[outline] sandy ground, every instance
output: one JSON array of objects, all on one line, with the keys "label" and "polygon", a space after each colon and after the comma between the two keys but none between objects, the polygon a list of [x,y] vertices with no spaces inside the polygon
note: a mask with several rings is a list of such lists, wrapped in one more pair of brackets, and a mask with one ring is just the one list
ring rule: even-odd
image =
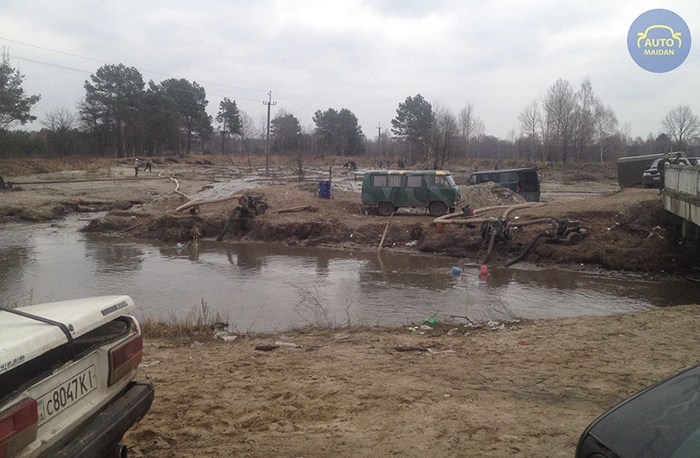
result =
[{"label": "sandy ground", "polygon": [[[694,305],[614,316],[524,322],[496,330],[457,328],[451,332],[391,330],[325,330],[289,333],[285,335],[241,337],[233,342],[211,341],[181,345],[160,341],[148,342],[141,376],[154,380],[157,395],[149,414],[124,437],[132,456],[165,457],[287,456],[292,457],[361,456],[572,457],[582,430],[603,411],[640,389],[698,362],[700,306]],[[255,346],[281,341],[304,348],[282,348],[269,352],[255,350]],[[426,351],[397,351],[409,345]]]},{"label": "sandy ground", "polygon": [[[148,340],[140,376],[153,379],[157,393],[150,413],[124,437],[132,456],[288,456],[292,457],[351,456],[572,456],[580,433],[600,413],[640,389],[698,361],[700,311],[698,304],[631,314],[515,323],[492,328],[382,329],[328,329],[291,331],[283,335],[240,336],[232,342],[209,340],[185,344],[162,340]],[[178,191],[190,196],[234,180],[243,188],[261,194],[272,205],[266,214],[225,234],[224,241],[262,241],[376,251],[389,219],[370,215],[358,204],[357,183],[336,166],[331,200],[317,198],[317,180],[326,178],[321,167],[302,184],[294,181],[288,168],[274,167],[270,178],[261,179],[262,168],[202,162],[161,162],[135,179],[128,160],[91,170],[66,170],[48,173],[2,173],[6,181],[21,183],[16,191],[0,193],[0,222],[59,218],[69,212],[110,211],[90,224],[90,230],[177,241],[216,237],[236,202],[201,205],[195,214],[173,210],[190,199],[174,192],[177,178]],[[675,238],[655,190],[618,190],[611,175],[599,171],[548,169],[543,172],[546,206],[517,213],[523,219],[547,216],[579,220],[589,233],[578,245],[540,243],[528,253],[527,260],[538,264],[655,272],[667,271],[698,276],[698,246]],[[429,217],[419,211],[397,213],[387,231],[384,249],[421,253],[436,253],[478,263],[487,248],[477,229],[454,225],[438,234]],[[491,263],[501,263],[519,253],[536,235],[526,230],[509,243],[495,246]],[[498,203],[517,203],[512,196],[484,189],[463,191],[466,201],[477,207]],[[287,345],[269,352],[256,350],[254,346],[281,342]],[[304,206],[304,212],[277,213],[277,211]],[[406,346],[416,347],[414,351],[397,351]]]}]

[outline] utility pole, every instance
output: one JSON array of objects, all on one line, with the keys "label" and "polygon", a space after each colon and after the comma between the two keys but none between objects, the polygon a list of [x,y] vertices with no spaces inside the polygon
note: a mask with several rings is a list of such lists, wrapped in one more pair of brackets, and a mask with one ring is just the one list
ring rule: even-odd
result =
[{"label": "utility pole", "polygon": [[382,151],[381,148],[381,123],[379,122],[377,127],[378,131],[378,148],[380,155]]},{"label": "utility pole", "polygon": [[263,101],[263,105],[267,105],[267,117],[266,140],[265,148],[266,168],[266,175],[269,175],[269,146],[270,124],[270,111],[271,105],[276,105],[276,102],[272,102],[271,97],[272,91],[268,92],[269,100],[267,101]]}]

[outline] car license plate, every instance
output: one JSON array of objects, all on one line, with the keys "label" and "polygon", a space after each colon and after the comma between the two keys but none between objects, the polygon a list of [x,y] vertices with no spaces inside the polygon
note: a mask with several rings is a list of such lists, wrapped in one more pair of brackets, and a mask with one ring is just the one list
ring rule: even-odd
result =
[{"label": "car license plate", "polygon": [[97,387],[96,370],[94,365],[90,366],[70,379],[57,386],[37,400],[39,420],[39,426],[64,411],[84,397]]}]

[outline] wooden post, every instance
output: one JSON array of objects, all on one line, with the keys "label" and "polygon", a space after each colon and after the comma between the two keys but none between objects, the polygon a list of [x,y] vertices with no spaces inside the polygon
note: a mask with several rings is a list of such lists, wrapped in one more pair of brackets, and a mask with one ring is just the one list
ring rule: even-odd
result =
[{"label": "wooden post", "polygon": [[393,217],[395,213],[393,211],[386,226],[379,244],[377,251],[380,251],[382,247],[384,240]]}]

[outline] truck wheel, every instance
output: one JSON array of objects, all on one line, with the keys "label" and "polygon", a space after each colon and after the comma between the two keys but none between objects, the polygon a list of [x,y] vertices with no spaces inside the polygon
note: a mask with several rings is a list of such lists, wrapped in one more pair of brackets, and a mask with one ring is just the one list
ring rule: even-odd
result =
[{"label": "truck wheel", "polygon": [[429,204],[429,205],[428,209],[431,216],[437,217],[443,215],[447,210],[447,206],[444,202],[434,201]]},{"label": "truck wheel", "polygon": [[394,209],[394,206],[389,202],[380,202],[377,206],[377,211],[380,216],[389,216],[393,213]]}]

